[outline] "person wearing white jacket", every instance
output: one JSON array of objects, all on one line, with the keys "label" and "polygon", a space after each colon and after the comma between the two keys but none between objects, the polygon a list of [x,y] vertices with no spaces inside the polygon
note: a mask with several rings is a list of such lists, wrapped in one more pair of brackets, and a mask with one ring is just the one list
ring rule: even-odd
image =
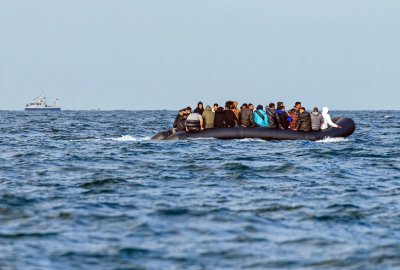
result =
[{"label": "person wearing white jacket", "polygon": [[321,126],[321,130],[327,129],[330,126],[336,128],[340,128],[342,127],[334,123],[333,122],[329,114],[329,110],[328,107],[323,107],[322,111],[323,121],[322,125]]}]

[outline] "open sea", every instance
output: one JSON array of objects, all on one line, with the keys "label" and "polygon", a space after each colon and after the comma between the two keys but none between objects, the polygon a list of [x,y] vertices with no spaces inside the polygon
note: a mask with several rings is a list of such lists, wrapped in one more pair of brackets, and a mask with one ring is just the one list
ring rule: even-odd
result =
[{"label": "open sea", "polygon": [[228,269],[400,269],[400,122],[397,111],[339,111],[331,113],[332,117],[344,116],[353,118],[357,125],[355,133],[347,139],[326,139],[318,142],[300,141],[225,140],[203,139],[180,141],[151,141],[150,137],[161,130],[167,129],[174,121],[175,111],[66,111],[49,113],[14,111],[0,111],[0,269]]}]

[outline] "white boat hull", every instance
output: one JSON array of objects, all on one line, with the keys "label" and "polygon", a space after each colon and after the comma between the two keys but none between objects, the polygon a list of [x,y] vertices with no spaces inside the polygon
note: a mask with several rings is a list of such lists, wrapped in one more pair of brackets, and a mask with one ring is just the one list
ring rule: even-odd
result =
[{"label": "white boat hull", "polygon": [[55,107],[48,107],[44,108],[25,108],[25,111],[61,111],[61,108]]}]

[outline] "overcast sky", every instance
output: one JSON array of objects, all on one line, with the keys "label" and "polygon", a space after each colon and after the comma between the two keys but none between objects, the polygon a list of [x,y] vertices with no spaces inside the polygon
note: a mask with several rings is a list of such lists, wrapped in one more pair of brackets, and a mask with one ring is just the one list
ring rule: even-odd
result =
[{"label": "overcast sky", "polygon": [[82,1],[64,0],[0,0],[0,109],[21,109],[36,96],[43,93],[51,100],[59,97],[63,109],[174,109],[189,105],[194,106],[200,100],[209,104],[230,99],[264,105],[271,101],[283,100],[289,105],[300,99],[306,107],[327,105],[332,109],[400,109],[400,1],[378,0],[296,0],[180,0],[124,0],[115,1],[89,0]]}]

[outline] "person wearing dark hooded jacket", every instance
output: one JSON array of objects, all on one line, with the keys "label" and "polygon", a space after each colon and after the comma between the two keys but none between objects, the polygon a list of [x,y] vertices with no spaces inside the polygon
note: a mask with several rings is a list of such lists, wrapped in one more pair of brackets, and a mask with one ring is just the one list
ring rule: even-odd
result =
[{"label": "person wearing dark hooded jacket", "polygon": [[178,114],[175,119],[173,124],[173,128],[177,128],[179,123],[180,123],[183,118],[184,112],[185,114],[185,109],[180,109],[182,110],[179,110]]},{"label": "person wearing dark hooded jacket", "polygon": [[205,129],[207,129],[214,128],[214,124],[215,114],[211,109],[212,108],[208,105],[207,105],[204,111],[202,116],[204,121],[204,125]]},{"label": "person wearing dark hooded jacket", "polygon": [[223,107],[218,107],[217,111],[215,111],[214,126],[214,128],[224,128],[225,126],[226,119],[225,116],[225,112]]},{"label": "person wearing dark hooded jacket", "polygon": [[297,127],[296,125],[297,130],[305,131],[306,132],[311,131],[311,118],[310,113],[307,112],[304,107],[301,107],[299,111],[300,115],[300,116],[297,122]]},{"label": "person wearing dark hooded jacket", "polygon": [[281,122],[282,128],[285,129],[289,129],[289,122],[288,120],[289,116],[285,109],[285,107],[286,106],[282,105],[278,108],[277,113],[279,118]]},{"label": "person wearing dark hooded jacket", "polygon": [[186,131],[186,123],[187,115],[184,113],[182,117],[182,119],[180,119],[180,120],[177,124],[176,131],[178,132],[182,131]]},{"label": "person wearing dark hooded jacket", "polygon": [[235,108],[233,104],[231,104],[229,110],[225,110],[225,127],[234,127],[239,124],[239,121],[235,114]]},{"label": "person wearing dark hooded jacket", "polygon": [[194,109],[194,113],[198,113],[198,114],[202,115],[204,111],[204,107],[202,102],[200,101],[199,101],[197,106],[195,110]]},{"label": "person wearing dark hooded jacket", "polygon": [[265,111],[268,116],[269,126],[269,128],[276,129],[278,128],[283,129],[281,122],[281,120],[276,111],[274,103],[270,103],[268,107],[267,107]]},{"label": "person wearing dark hooded jacket", "polygon": [[322,115],[319,111],[317,107],[316,106],[313,110],[313,112],[311,114],[311,123],[312,129],[313,131],[317,131],[321,130],[321,126],[324,121],[324,119]]}]

